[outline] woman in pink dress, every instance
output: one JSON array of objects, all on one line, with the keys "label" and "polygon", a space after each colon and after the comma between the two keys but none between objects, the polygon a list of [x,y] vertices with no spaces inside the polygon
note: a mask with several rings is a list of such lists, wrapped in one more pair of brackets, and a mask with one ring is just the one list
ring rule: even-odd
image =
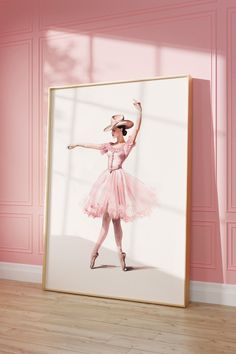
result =
[{"label": "woman in pink dress", "polygon": [[154,191],[146,186],[142,181],[126,172],[122,167],[123,162],[125,161],[134,146],[136,146],[136,138],[141,126],[142,116],[142,108],[140,102],[134,100],[134,105],[139,113],[133,132],[125,142],[124,137],[127,133],[127,129],[130,129],[134,124],[132,121],[125,119],[123,115],[117,114],[112,116],[110,125],[104,128],[104,132],[111,131],[113,137],[117,138],[115,143],[110,142],[101,144],[83,144],[69,145],[68,148],[72,149],[78,146],[87,148],[91,148],[100,150],[101,154],[107,154],[108,158],[108,168],[102,172],[93,185],[88,196],[85,201],[83,210],[89,216],[94,217],[102,217],[102,226],[96,243],[92,252],[90,263],[90,269],[94,268],[95,262],[99,254],[98,252],[108,233],[110,222],[112,220],[114,228],[115,239],[121,264],[122,270],[128,271],[125,260],[126,254],[122,249],[122,240],[123,234],[121,224],[121,219],[126,222],[133,221],[135,218],[149,215],[154,207],[158,204]]}]

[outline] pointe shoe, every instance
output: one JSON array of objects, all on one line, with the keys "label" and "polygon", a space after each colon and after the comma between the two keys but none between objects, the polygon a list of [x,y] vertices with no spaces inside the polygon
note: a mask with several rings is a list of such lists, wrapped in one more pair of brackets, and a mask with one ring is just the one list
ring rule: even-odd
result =
[{"label": "pointe shoe", "polygon": [[90,268],[93,269],[95,264],[95,261],[99,254],[97,251],[96,253],[92,254],[90,264]]},{"label": "pointe shoe", "polygon": [[121,252],[119,255],[122,269],[123,271],[127,271],[128,269],[126,266],[125,260],[126,256],[126,253],[125,252]]}]

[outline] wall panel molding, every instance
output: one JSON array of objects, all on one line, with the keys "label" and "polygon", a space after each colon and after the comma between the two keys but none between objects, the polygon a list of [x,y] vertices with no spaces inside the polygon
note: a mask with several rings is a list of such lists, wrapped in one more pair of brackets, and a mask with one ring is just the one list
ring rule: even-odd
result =
[{"label": "wall panel molding", "polygon": [[[29,254],[27,253],[33,254],[33,218],[31,214],[7,213],[1,213],[0,215],[2,231],[1,229],[0,252],[5,252],[24,253]],[[20,244],[25,244],[25,246],[20,246],[16,247],[11,245]],[[12,233],[6,234],[5,230],[7,230]],[[25,239],[21,238],[23,234]]]},{"label": "wall panel molding", "polygon": [[[33,121],[32,117],[33,97],[33,52],[32,39],[23,40],[11,41],[0,43],[0,49],[2,52],[3,48],[15,48],[18,46],[25,47],[25,57],[27,64],[28,73],[27,74],[27,93],[28,95],[26,100],[27,114],[27,127],[28,131],[26,137],[28,145],[27,154],[27,163],[28,185],[28,191],[25,199],[20,199],[16,200],[10,199],[6,200],[0,200],[0,205],[2,206],[6,205],[17,206],[21,205],[22,206],[33,206],[33,168],[32,170],[33,162]],[[12,68],[14,73],[15,68]],[[21,188],[20,184],[18,188]],[[10,103],[10,97],[9,100]]]},{"label": "wall panel molding", "polygon": [[38,230],[38,254],[43,255],[44,253],[44,240],[45,242],[44,237],[45,237],[43,228],[44,224],[43,225],[44,221],[44,215],[38,215],[38,227],[39,225]]},{"label": "wall panel molding", "polygon": [[230,271],[236,271],[236,222],[228,222],[227,225],[227,240],[226,244],[227,262],[227,270]]},{"label": "wall panel molding", "polygon": [[[191,267],[201,269],[216,269],[216,224],[215,222],[195,220],[192,221],[191,244],[192,248],[191,253]],[[197,238],[198,239],[194,239],[194,228],[196,228],[203,230],[200,232],[196,230]],[[199,248],[202,252],[202,253],[198,252],[194,254],[194,250]],[[202,258],[202,260],[198,260],[198,256]],[[205,256],[203,253],[203,250],[205,251]],[[199,242],[201,244],[199,247]]]},{"label": "wall panel molding", "polygon": [[[227,201],[226,201],[228,213],[232,212],[236,213],[236,200],[234,201],[232,196],[233,190],[233,181],[235,186],[236,175],[236,171],[233,171],[233,157],[235,158],[236,156],[233,156],[232,146],[234,139],[233,132],[234,134],[233,128],[236,129],[236,121],[234,123],[235,127],[233,127],[233,119],[234,115],[233,108],[233,98],[235,94],[233,91],[233,64],[232,51],[235,44],[235,38],[233,35],[233,31],[232,27],[233,23],[233,15],[236,21],[236,7],[229,7],[227,10],[227,17],[226,24],[227,22],[226,41],[226,66],[227,74],[226,72],[227,84],[227,120],[227,154],[226,158],[227,164],[227,191],[226,195]],[[235,173],[235,176],[232,174]],[[236,91],[236,85],[235,88]],[[236,163],[235,166],[236,169]]]}]

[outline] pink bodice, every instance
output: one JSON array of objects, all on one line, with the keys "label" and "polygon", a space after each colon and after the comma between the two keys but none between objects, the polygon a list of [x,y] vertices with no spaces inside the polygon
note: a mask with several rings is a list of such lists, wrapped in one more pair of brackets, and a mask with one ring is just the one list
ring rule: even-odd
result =
[{"label": "pink bodice", "polygon": [[103,154],[107,153],[108,159],[108,169],[111,173],[114,170],[121,168],[123,163],[128,156],[131,150],[136,144],[137,143],[133,141],[131,134],[125,143],[117,147],[112,145],[110,142],[102,144],[100,152]]}]

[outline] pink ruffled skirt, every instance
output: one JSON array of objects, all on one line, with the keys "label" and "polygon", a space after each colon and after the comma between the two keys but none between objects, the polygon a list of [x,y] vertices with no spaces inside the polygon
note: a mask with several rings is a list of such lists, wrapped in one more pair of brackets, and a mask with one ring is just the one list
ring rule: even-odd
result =
[{"label": "pink ruffled skirt", "polygon": [[158,203],[154,189],[147,187],[142,181],[126,172],[123,168],[120,168],[111,172],[108,169],[102,172],[93,185],[88,195],[83,202],[83,211],[89,216],[94,217],[102,217],[105,212],[108,212],[111,218],[115,219],[120,218],[127,222],[136,219],[134,218],[150,215],[154,207],[158,206]]}]

